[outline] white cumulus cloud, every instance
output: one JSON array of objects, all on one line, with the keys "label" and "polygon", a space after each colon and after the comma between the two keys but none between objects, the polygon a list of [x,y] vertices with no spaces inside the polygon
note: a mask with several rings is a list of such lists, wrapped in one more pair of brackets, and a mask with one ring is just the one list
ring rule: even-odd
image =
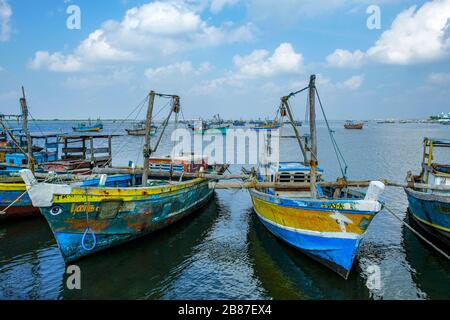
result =
[{"label": "white cumulus cloud", "polygon": [[211,2],[210,11],[214,13],[218,13],[219,12],[226,6],[231,6],[239,2],[239,0],[212,0]]},{"label": "white cumulus cloud", "polygon": [[243,56],[236,55],[233,59],[234,63],[238,68],[241,75],[252,77],[258,77],[263,76],[268,77],[281,74],[296,73],[301,73],[303,69],[303,58],[301,54],[296,52],[290,43],[281,43],[271,56],[269,51],[265,50],[256,50],[247,56]]},{"label": "white cumulus cloud", "polygon": [[183,51],[251,40],[253,28],[251,24],[236,26],[229,24],[218,26],[211,26],[199,16],[196,11],[183,2],[177,1],[155,1],[128,10],[121,22],[111,20],[104,22],[101,27],[93,32],[84,40],[78,46],[72,53],[66,54],[59,52],[51,53],[44,51],[37,52],[34,58],[30,63],[30,67],[37,69],[47,69],[53,71],[78,71],[104,63],[122,61],[145,61]]},{"label": "white cumulus cloud", "polygon": [[9,40],[10,38],[11,32],[10,19],[12,15],[12,10],[7,0],[0,0],[0,42],[5,42]]},{"label": "white cumulus cloud", "polygon": [[359,50],[352,52],[346,50],[340,49],[336,49],[333,53],[327,56],[326,60],[329,65],[334,67],[341,68],[357,68],[361,66],[363,62],[365,57],[365,53]]},{"label": "white cumulus cloud", "polygon": [[184,61],[168,65],[155,68],[149,68],[145,70],[144,74],[148,79],[155,80],[166,77],[174,77],[175,79],[180,76],[193,75],[199,75],[208,72],[211,68],[210,64],[207,61],[199,65],[198,68],[194,68],[194,67],[191,61]]},{"label": "white cumulus cloud", "polygon": [[327,62],[331,65],[339,67],[353,67],[358,66],[365,61],[374,61],[387,64],[407,65],[438,60],[449,56],[450,52],[450,0],[433,0],[426,3],[419,8],[417,6],[413,6],[397,15],[389,30],[385,31],[375,43],[374,45],[365,52],[359,50],[352,52],[343,49],[339,49],[327,57]]},{"label": "white cumulus cloud", "polygon": [[425,3],[422,7],[418,9],[414,6],[400,13],[393,22],[391,28],[382,34],[373,47],[366,51],[369,57],[381,62],[391,64],[400,64],[404,65],[418,62],[435,60],[441,58],[449,53],[450,39],[448,31],[450,16],[450,0],[435,0]]},{"label": "white cumulus cloud", "polygon": [[442,85],[450,83],[450,73],[431,73],[428,77],[428,81],[434,84]]},{"label": "white cumulus cloud", "polygon": [[364,76],[362,75],[356,75],[344,81],[337,83],[336,86],[337,87],[341,89],[343,89],[356,90],[360,88],[364,81]]}]

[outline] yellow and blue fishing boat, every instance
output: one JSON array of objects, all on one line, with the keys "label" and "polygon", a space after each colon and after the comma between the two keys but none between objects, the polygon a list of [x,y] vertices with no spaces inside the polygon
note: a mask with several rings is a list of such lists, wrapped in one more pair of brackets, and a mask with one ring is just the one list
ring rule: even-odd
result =
[{"label": "yellow and blue fishing boat", "polygon": [[275,122],[267,122],[263,124],[260,124],[249,127],[253,130],[270,130],[277,129],[281,126],[279,124],[274,121]]},{"label": "yellow and blue fishing boat", "polygon": [[[405,188],[409,204],[409,211],[412,216],[425,231],[439,239],[446,244],[450,245],[450,191],[433,190],[414,188]],[[434,150],[437,148],[443,149],[450,148],[450,139],[424,138],[423,145],[422,170],[420,174],[416,176],[408,176],[407,179],[413,183],[428,184],[439,186],[450,186],[450,165],[445,165],[434,162]]]},{"label": "yellow and blue fishing boat", "polygon": [[[283,117],[288,113],[304,158],[304,162],[282,162],[270,161],[260,164],[258,178],[260,182],[273,183],[271,188],[254,188],[249,190],[252,199],[254,210],[260,220],[272,234],[346,278],[347,278],[357,255],[361,241],[375,215],[384,207],[378,199],[384,189],[384,184],[378,181],[371,182],[367,194],[358,192],[347,187],[345,178],[338,183],[325,184],[322,180],[323,170],[317,167],[317,149],[315,127],[315,110],[314,100],[316,91],[315,84],[315,77],[312,76],[309,86],[282,99],[280,110]],[[292,111],[289,104],[289,98],[309,88],[310,106],[310,136],[302,136],[293,122]],[[271,159],[275,150],[267,143],[265,159]]]},{"label": "yellow and blue fishing boat", "polygon": [[103,128],[103,123],[99,120],[101,119],[97,119],[96,123],[93,124],[89,118],[88,123],[86,123],[82,122],[78,123],[76,127],[72,127],[73,131],[76,132],[100,132]]},{"label": "yellow and blue fishing boat", "polygon": [[178,96],[159,94],[152,91],[148,96],[149,105],[147,113],[144,153],[144,165],[142,175],[131,175],[127,186],[111,187],[105,186],[103,182],[107,176],[103,175],[98,184],[93,186],[79,185],[39,183],[35,179],[30,170],[22,170],[21,175],[27,186],[28,193],[34,206],[39,208],[52,230],[65,261],[70,262],[94,253],[143,236],[172,224],[187,216],[206,204],[213,194],[213,190],[208,187],[208,180],[203,178],[189,177],[183,175],[176,179],[172,179],[172,169],[169,175],[149,176],[150,160],[150,154],[156,150],[150,147],[151,118],[155,96],[172,99],[172,106],[169,116],[164,123],[159,137],[162,137],[171,114],[178,113],[180,109]]}]

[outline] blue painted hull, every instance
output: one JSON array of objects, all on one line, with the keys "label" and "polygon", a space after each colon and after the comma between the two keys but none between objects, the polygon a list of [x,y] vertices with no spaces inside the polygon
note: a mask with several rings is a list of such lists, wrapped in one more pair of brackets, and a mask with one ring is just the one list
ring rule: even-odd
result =
[{"label": "blue painted hull", "polygon": [[409,210],[413,217],[424,230],[436,237],[448,245],[450,245],[450,196],[436,195],[417,191],[409,189],[405,189],[408,198],[409,206]]},{"label": "blue painted hull", "polygon": [[[202,182],[194,186],[183,189],[169,195],[150,195],[144,200],[133,200],[123,204],[119,208],[106,210],[107,216],[102,216],[102,206],[109,201],[115,202],[114,197],[100,202],[89,202],[89,219],[86,219],[86,209],[85,202],[64,202],[48,208],[40,208],[54,234],[60,250],[66,263],[71,262],[95,253],[124,243],[149,234],[174,223],[194,212],[206,204],[213,194],[213,190],[208,188],[207,182]],[[55,207],[61,210],[56,216],[52,211]],[[92,230],[87,232],[88,226]]]},{"label": "blue painted hull", "polygon": [[326,238],[318,236],[303,234],[282,228],[271,223],[258,215],[260,221],[264,224],[267,229],[277,237],[331,269],[346,278],[347,278],[359,249],[361,238],[356,239]]}]

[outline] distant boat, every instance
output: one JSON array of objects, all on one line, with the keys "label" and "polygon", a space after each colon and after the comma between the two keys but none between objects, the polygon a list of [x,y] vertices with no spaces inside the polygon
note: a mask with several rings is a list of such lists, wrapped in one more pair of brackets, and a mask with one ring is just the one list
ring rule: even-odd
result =
[{"label": "distant boat", "polygon": [[103,125],[99,118],[96,122],[95,124],[92,124],[90,119],[89,118],[88,123],[82,122],[78,123],[77,126],[78,127],[72,127],[73,131],[76,132],[98,132],[102,130],[103,129]]},{"label": "distant boat", "polygon": [[350,121],[349,121],[345,123],[344,126],[345,129],[363,129],[364,123],[360,122],[362,123],[357,123]]},{"label": "distant boat", "polygon": [[[300,121],[294,121],[295,126],[299,127],[302,126],[302,122]],[[285,124],[290,124],[292,123],[288,120],[283,123]]]},{"label": "distant boat", "polygon": [[204,120],[200,120],[195,122],[195,123],[191,128],[194,132],[194,134],[209,135],[226,135],[228,129],[228,125],[214,124],[207,124]]},{"label": "distant boat", "polygon": [[[140,122],[136,124],[135,124],[132,129],[125,129],[128,135],[135,136],[145,136],[145,122]],[[153,125],[152,124],[150,131],[150,136],[154,136],[155,135],[157,131],[157,127]]]},{"label": "distant boat", "polygon": [[261,125],[257,125],[251,126],[251,129],[256,130],[268,130],[277,129],[281,126],[278,123],[274,122],[268,122]]},{"label": "distant boat", "polygon": [[247,123],[243,120],[235,120],[234,122],[233,120],[233,126],[235,127],[239,127],[247,125],[245,124]]},{"label": "distant boat", "polygon": [[[409,204],[409,211],[412,216],[425,231],[438,238],[449,246],[450,244],[450,191],[440,191],[423,189],[409,188],[405,188]],[[420,175],[409,177],[415,183],[448,186],[450,187],[450,164],[445,165],[433,163],[433,151],[437,148],[450,148],[450,139],[438,139],[424,138],[424,145],[422,169]]]}]

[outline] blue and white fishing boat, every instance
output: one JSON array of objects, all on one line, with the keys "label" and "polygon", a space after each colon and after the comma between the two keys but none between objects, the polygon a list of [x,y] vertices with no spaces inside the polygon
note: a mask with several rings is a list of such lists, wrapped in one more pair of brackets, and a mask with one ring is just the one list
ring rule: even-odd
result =
[{"label": "blue and white fishing boat", "polygon": [[[448,245],[450,245],[450,191],[413,188],[405,188],[409,204],[409,211],[414,219],[425,231],[441,240]],[[434,152],[436,148],[445,149],[450,147],[450,139],[424,138],[423,145],[422,172],[416,176],[409,175],[407,179],[416,184],[424,184],[450,187],[450,165],[439,164],[434,162]]]},{"label": "blue and white fishing boat", "polygon": [[[383,206],[379,198],[384,189],[384,183],[377,181],[370,182],[368,190],[366,194],[351,189],[345,177],[333,183],[327,183],[322,180],[323,169],[318,168],[317,153],[314,100],[316,91],[315,84],[315,76],[312,76],[309,86],[298,92],[282,98],[280,110],[283,117],[288,112],[292,121],[292,112],[288,101],[290,97],[309,88],[310,106],[310,136],[301,135],[295,123],[290,121],[295,132],[304,158],[304,162],[282,162],[270,161],[260,164],[258,177],[261,185],[273,184],[270,188],[262,187],[249,189],[255,211],[260,220],[272,234],[336,272],[343,277],[347,278],[352,267],[364,235],[373,219]],[[266,144],[266,159],[273,159],[273,147]]]}]

